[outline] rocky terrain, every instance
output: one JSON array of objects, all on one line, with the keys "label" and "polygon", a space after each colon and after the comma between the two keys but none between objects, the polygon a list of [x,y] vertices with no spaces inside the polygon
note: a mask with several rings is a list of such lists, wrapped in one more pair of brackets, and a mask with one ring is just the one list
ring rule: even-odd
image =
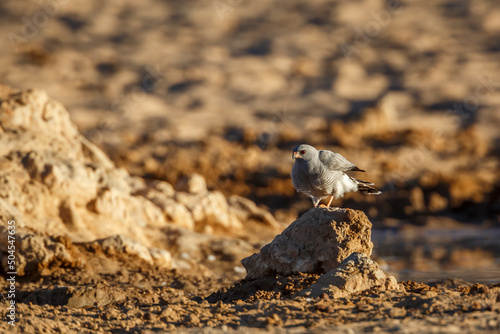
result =
[{"label": "rocky terrain", "polygon": [[[1,316],[8,319],[8,221],[15,221],[17,332],[284,332],[431,332],[498,332],[500,303],[500,73],[500,3],[489,0],[385,1],[379,0],[251,1],[119,1],[73,0],[23,1],[7,0],[0,3],[0,159]],[[295,192],[290,181],[291,149],[302,142],[341,153],[367,172],[362,176],[382,190],[380,197],[350,194],[334,203],[340,210],[312,209],[310,200]],[[3,321],[0,332],[13,329]]]},{"label": "rocky terrain", "polygon": [[[80,134],[69,119],[69,115],[61,104],[51,99],[42,91],[9,93],[5,86],[6,96],[1,105],[2,155],[0,178],[3,186],[0,204],[2,208],[1,217],[4,222],[15,220],[19,248],[34,251],[30,256],[19,253],[18,271],[21,275],[38,273],[55,262],[70,267],[80,267],[82,263],[77,253],[71,251],[71,242],[88,245],[98,239],[97,245],[102,252],[109,254],[125,252],[160,267],[189,268],[200,265],[199,260],[208,245],[221,248],[219,256],[238,257],[238,251],[252,249],[252,235],[243,236],[250,230],[259,228],[265,236],[265,229],[271,234],[280,227],[270,213],[258,207],[252,201],[236,196],[227,198],[218,191],[208,191],[203,177],[194,174],[175,190],[169,183],[163,181],[147,182],[140,178],[130,176],[124,169],[117,169],[104,153]],[[7,238],[0,241],[7,250]],[[7,226],[1,225],[2,232],[7,234]],[[57,240],[57,236],[64,236],[72,239]],[[217,255],[206,253],[205,257]],[[39,247],[48,249],[40,252]]]},{"label": "rocky terrain", "polygon": [[[100,149],[79,134],[62,105],[39,90],[19,92],[3,85],[0,108],[0,120],[2,156],[0,215],[4,222],[15,221],[16,279],[16,329],[20,332],[58,331],[103,332],[137,332],[208,327],[221,331],[258,328],[268,331],[281,327],[299,330],[337,327],[341,329],[394,331],[403,326],[410,332],[420,332],[423,325],[449,330],[459,326],[479,330],[498,330],[500,308],[500,284],[483,285],[451,280],[431,285],[409,281],[398,283],[396,278],[386,273],[372,259],[372,224],[362,211],[334,208],[312,208],[279,233],[284,226],[277,222],[270,213],[249,200],[238,196],[226,197],[216,190],[208,191],[203,176],[195,174],[178,183],[176,189],[165,181],[147,181],[115,166]],[[6,224],[1,226],[2,290],[9,291],[9,230]],[[7,319],[9,302],[8,293],[3,293],[2,317]],[[269,239],[278,233],[272,242],[259,249],[265,239]],[[3,331],[12,327],[6,322],[2,322]]]},{"label": "rocky terrain", "polygon": [[90,1],[73,0],[59,3],[43,25],[30,35],[29,27],[42,9],[36,1],[4,1],[0,10],[5,47],[0,49],[0,78],[10,85],[24,89],[41,87],[67,107],[73,120],[87,139],[101,147],[114,162],[134,175],[176,184],[183,177],[196,173],[205,177],[208,187],[228,195],[241,195],[267,207],[280,220],[289,221],[309,208],[307,199],[295,195],[288,178],[291,161],[289,151],[297,144],[305,142],[341,153],[369,172],[369,178],[384,190],[384,194],[377,199],[351,195],[337,205],[365,210],[378,226],[394,226],[394,222],[428,224],[436,217],[450,217],[455,221],[498,226],[500,207],[498,160],[500,89],[498,46],[500,4],[489,0],[438,0],[430,4],[417,1],[349,1],[245,1],[181,2],[148,0],[138,3],[131,1]]}]

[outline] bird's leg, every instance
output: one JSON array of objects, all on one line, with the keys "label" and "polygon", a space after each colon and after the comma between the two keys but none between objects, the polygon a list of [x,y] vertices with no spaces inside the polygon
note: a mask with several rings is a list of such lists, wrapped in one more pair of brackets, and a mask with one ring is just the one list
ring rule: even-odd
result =
[{"label": "bird's leg", "polygon": [[333,194],[330,198],[330,199],[327,205],[327,208],[329,208],[333,199]]}]

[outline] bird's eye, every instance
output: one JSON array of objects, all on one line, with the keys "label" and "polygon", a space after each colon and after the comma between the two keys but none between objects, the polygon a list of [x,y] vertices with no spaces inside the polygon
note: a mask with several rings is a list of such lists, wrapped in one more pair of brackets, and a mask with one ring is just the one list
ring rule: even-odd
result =
[{"label": "bird's eye", "polygon": [[303,150],[301,151],[300,152],[301,156],[302,155],[306,153],[306,152],[307,151]]}]

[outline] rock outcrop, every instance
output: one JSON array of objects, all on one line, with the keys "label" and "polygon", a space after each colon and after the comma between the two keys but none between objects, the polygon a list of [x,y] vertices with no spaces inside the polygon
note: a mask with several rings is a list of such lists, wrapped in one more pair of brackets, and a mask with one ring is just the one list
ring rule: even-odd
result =
[{"label": "rock outcrop", "polygon": [[[162,181],[147,182],[141,178],[131,176],[126,170],[117,168],[105,154],[77,131],[63,105],[51,99],[44,91],[38,90],[19,92],[4,90],[0,99],[0,200],[0,218],[4,222],[11,220],[16,221],[17,247],[36,255],[22,263],[23,271],[31,271],[55,261],[71,265],[73,259],[65,251],[64,245],[53,240],[48,236],[67,236],[76,243],[88,243],[101,238],[112,252],[133,253],[147,262],[169,266],[174,262],[165,242],[168,237],[164,234],[172,226],[178,226],[180,233],[185,229],[214,235],[218,233],[233,236],[244,232],[244,227],[250,220],[274,229],[278,225],[271,214],[245,199],[226,198],[221,192],[208,190],[204,178],[198,175],[191,176],[176,190],[169,183]],[[7,247],[7,237],[0,240],[0,250],[5,251]]]},{"label": "rock outcrop", "polygon": [[331,298],[341,298],[367,290],[375,288],[379,290],[399,290],[400,288],[395,278],[384,273],[379,267],[377,263],[370,259],[373,246],[371,239],[371,223],[363,212],[349,209],[317,208],[312,208],[293,223],[271,242],[262,248],[260,252],[242,260],[243,265],[247,271],[247,279],[250,283],[271,277],[277,274],[283,276],[291,276],[299,274],[322,274],[314,283],[296,294],[300,296],[317,297],[327,295]]},{"label": "rock outcrop", "polygon": [[[82,268],[85,264],[85,260],[78,248],[74,246],[69,238],[61,236],[57,237],[41,236],[29,233],[25,233],[16,236],[15,249],[16,264],[14,270],[21,276],[42,273],[45,269],[56,266],[75,268]],[[2,242],[0,244],[0,252],[7,253],[7,245]],[[7,268],[8,260],[7,256],[2,256],[2,264],[3,268]],[[4,234],[0,234],[3,240],[8,240]]]},{"label": "rock outcrop", "polygon": [[398,290],[402,289],[398,284],[396,278],[388,275],[381,270],[376,262],[372,260],[365,253],[353,253],[347,258],[335,269],[319,277],[317,281],[308,288],[299,292],[299,295],[311,297],[319,297],[326,294],[331,298],[342,298],[367,290],[376,288],[382,291],[389,290]]},{"label": "rock outcrop", "polygon": [[373,245],[371,241],[371,223],[363,212],[349,209],[313,208],[296,220],[270,243],[262,248],[260,252],[242,260],[243,265],[247,271],[247,278],[257,278],[276,274],[285,275],[290,275],[298,273],[326,273],[338,267],[342,261],[355,252],[360,252],[370,256],[372,252]]}]

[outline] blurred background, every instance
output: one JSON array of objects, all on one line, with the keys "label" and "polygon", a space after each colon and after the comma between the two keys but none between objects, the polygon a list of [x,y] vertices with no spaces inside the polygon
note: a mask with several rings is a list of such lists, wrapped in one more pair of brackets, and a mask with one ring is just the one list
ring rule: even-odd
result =
[{"label": "blurred background", "polygon": [[374,225],[373,238],[377,260],[401,279],[428,279],[453,276],[481,282],[500,282],[500,2],[493,0],[384,1],[380,0],[253,1],[237,0],[179,1],[57,0],[35,1],[3,0],[0,4],[0,36],[4,36],[0,50],[0,81],[20,89],[41,88],[65,105],[81,132],[109,155],[114,162],[136,176],[167,181],[174,185],[195,172],[205,176],[209,188],[250,198],[273,213],[278,221],[288,224],[312,206],[311,201],[293,190],[289,175],[292,166],[291,149],[302,142],[340,153],[367,172],[357,177],[374,182],[384,193],[377,197],[350,194],[333,205],[364,210]]}]

